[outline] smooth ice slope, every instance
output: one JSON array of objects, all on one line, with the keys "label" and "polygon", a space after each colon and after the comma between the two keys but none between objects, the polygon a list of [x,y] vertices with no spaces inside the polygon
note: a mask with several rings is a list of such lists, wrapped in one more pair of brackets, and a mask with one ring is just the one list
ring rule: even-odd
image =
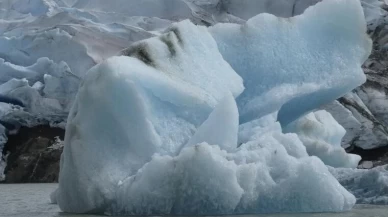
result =
[{"label": "smooth ice slope", "polygon": [[309,155],[318,157],[327,165],[335,167],[339,167],[356,168],[361,158],[359,155],[349,154],[341,147],[341,141],[346,132],[342,126],[338,124],[331,114],[323,110],[319,111],[310,113],[289,124],[284,130],[286,132],[291,132],[296,133],[305,146]]},{"label": "smooth ice slope", "polygon": [[195,145],[203,142],[207,142],[210,144],[216,144],[220,146],[222,150],[230,151],[234,151],[237,147],[237,138],[239,121],[238,120],[239,115],[236,103],[233,97],[230,93],[227,93],[224,99],[220,102],[209,116],[207,120],[197,129],[195,134],[190,139],[186,145],[187,146]]},{"label": "smooth ice slope", "polygon": [[219,24],[209,29],[215,39],[223,56],[243,79],[246,89],[237,101],[239,107],[241,123],[247,122],[261,116],[279,110],[278,119],[284,127],[285,126],[307,112],[319,106],[332,101],[345,94],[365,81],[365,76],[360,65],[365,61],[370,53],[372,42],[366,34],[366,24],[362,8],[359,1],[349,0],[330,0],[319,3],[315,6],[307,9],[303,15],[290,18],[280,18],[267,14],[261,14],[248,20],[245,25],[229,24]]}]

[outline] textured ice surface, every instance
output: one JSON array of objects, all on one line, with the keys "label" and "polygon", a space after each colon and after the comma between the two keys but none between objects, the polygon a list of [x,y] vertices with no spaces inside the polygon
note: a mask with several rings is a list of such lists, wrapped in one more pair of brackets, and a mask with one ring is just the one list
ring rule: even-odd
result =
[{"label": "textured ice surface", "polygon": [[285,19],[281,19],[269,14],[261,14],[249,20],[244,25],[230,24],[219,24],[209,29],[214,37],[223,56],[243,79],[246,90],[237,100],[239,108],[241,124],[266,114],[279,110],[278,119],[284,126],[310,110],[332,101],[345,94],[365,81],[365,76],[360,67],[370,53],[371,47],[371,41],[366,34],[366,25],[362,9],[359,2],[351,0],[341,1],[334,0],[321,2],[315,7],[311,7],[301,16]]},{"label": "textured ice surface", "polygon": [[[237,96],[243,91],[242,80],[223,59],[218,50],[215,42],[205,27],[197,27],[186,20],[173,26],[165,34],[160,37],[138,42],[122,52],[124,56],[112,58],[90,70],[81,85],[74,105],[70,113],[66,130],[65,145],[61,166],[60,183],[57,200],[63,210],[77,212],[86,212],[104,206],[105,201],[114,197],[118,182],[132,175],[148,161],[155,152],[174,156],[190,138],[196,130],[206,119],[215,107],[228,93]],[[79,186],[85,190],[73,191],[69,190],[73,186]],[[75,171],[85,171],[74,177]],[[235,131],[237,131],[237,117],[235,117]],[[232,112],[237,112],[232,103]],[[218,121],[217,114],[216,109],[214,116]],[[225,114],[220,107],[221,115]],[[91,184],[88,179],[94,180]]]},{"label": "textured ice surface", "polygon": [[18,122],[23,125],[28,126],[45,123],[54,124],[54,122],[59,122],[64,121],[71,106],[79,85],[79,78],[72,73],[66,63],[62,62],[57,64],[47,58],[40,58],[33,65],[25,67],[12,64],[0,58],[0,68],[2,72],[0,76],[0,95],[20,102],[22,107],[9,106],[5,104],[0,105],[1,109],[0,116],[1,120],[5,121]]},{"label": "textured ice surface", "polygon": [[349,154],[341,147],[341,141],[346,132],[344,128],[333,118],[331,114],[323,110],[310,113],[289,124],[284,130],[286,132],[291,132],[296,133],[305,146],[308,153],[310,155],[319,157],[326,165],[337,167],[341,167],[356,168],[361,158],[359,155]]},{"label": "textured ice surface", "polygon": [[[221,214],[244,213],[282,212],[335,211],[351,209],[355,201],[354,197],[339,185],[319,159],[308,157],[298,160],[288,155],[283,146],[269,132],[262,137],[245,144],[234,154],[229,154],[223,151],[217,146],[211,146],[205,143],[183,149],[177,157],[166,156],[156,156],[136,174],[122,184],[118,190],[118,204],[112,208],[132,214],[151,214],[155,213],[170,214]],[[317,186],[321,186],[322,190],[317,190]],[[258,142],[264,142],[263,146]],[[328,191],[323,189],[332,189]]]},{"label": "textured ice surface", "polygon": [[130,16],[143,16],[164,18],[172,20],[176,20],[188,17],[191,13],[190,9],[183,1],[179,0],[144,0],[140,1],[136,0],[115,0],[111,1],[99,0],[78,0],[72,7],[83,9],[87,9],[91,10],[109,12],[124,13]]},{"label": "textured ice surface", "polygon": [[[332,115],[338,123],[346,129],[347,129],[345,134],[341,141],[342,145],[342,147],[346,148],[350,146],[350,144],[354,138],[362,133],[365,134],[367,129],[363,129],[361,124],[353,115],[351,111],[347,109],[347,108],[337,101],[330,102],[332,103],[327,104],[322,107],[321,108],[331,113]],[[373,136],[373,132],[371,129],[368,133],[368,134]],[[361,131],[364,130],[364,132]]]},{"label": "textured ice surface", "polygon": [[[196,23],[210,25],[219,22],[241,23],[260,12],[268,12],[285,17],[299,14],[316,0],[205,1],[199,0],[30,0],[0,0],[0,58],[4,60],[0,64],[0,93],[24,103],[24,108],[7,104],[0,104],[0,120],[13,120],[28,126],[36,124],[43,118],[45,123],[55,124],[67,115],[81,78],[90,67],[103,62],[88,72],[70,116],[61,168],[61,187],[53,196],[64,210],[78,212],[149,214],[223,214],[252,212],[307,211],[338,211],[350,209],[355,199],[337,183],[317,157],[309,157],[303,140],[315,134],[304,133],[305,138],[289,133],[284,135],[277,117],[284,125],[361,83],[362,79],[359,67],[368,52],[369,41],[364,37],[365,25],[358,1],[328,0],[317,9],[308,10],[306,14],[296,18],[282,19],[267,15],[256,16],[243,25],[220,25],[216,27],[221,33],[211,30],[216,43],[206,28],[193,26],[186,21],[164,31],[174,21],[189,18]],[[330,121],[321,124],[325,137],[313,138],[333,148],[340,135],[326,130],[328,126],[338,127]],[[364,13],[368,5],[373,5],[364,16],[379,19],[374,14],[378,0],[363,1]],[[238,73],[243,77],[247,89],[237,101],[244,124],[239,126],[235,98],[244,90]],[[131,57],[117,57],[104,61],[136,41],[160,35],[165,32],[164,36],[137,43],[120,53]],[[228,53],[221,43],[235,45],[238,49]],[[349,159],[341,155],[341,166]],[[320,150],[315,155],[324,154],[327,150]],[[246,67],[251,74],[239,70]]]},{"label": "textured ice surface", "polygon": [[[76,75],[80,75],[87,71],[91,67],[96,63],[89,55],[85,46],[79,42],[72,39],[74,37],[67,32],[59,29],[53,29],[46,31],[40,32],[37,34],[25,35],[17,37],[10,37],[0,36],[0,56],[6,61],[16,65],[27,66],[34,64],[40,57],[50,57],[53,61],[58,62],[63,61],[70,65],[71,69]],[[67,52],[63,52],[64,48]]]},{"label": "textured ice surface", "polygon": [[338,169],[330,168],[330,172],[334,175],[345,188],[355,195],[357,199],[357,203],[387,205],[388,203],[388,166],[382,167],[384,166],[369,170],[361,169],[345,169],[347,168]]},{"label": "textured ice surface", "polygon": [[[339,166],[353,167],[358,158],[341,152],[339,162],[332,160],[332,154],[339,150],[340,140],[345,132],[328,113],[320,112],[300,119],[305,120],[311,119],[311,128],[302,130],[298,125],[295,132],[301,134],[283,133],[281,125],[295,120],[305,113],[359,85],[365,78],[359,66],[369,53],[371,44],[365,33],[365,22],[359,1],[333,0],[318,4],[303,15],[291,19],[279,18],[267,14],[255,16],[244,25],[223,24],[209,29],[194,25],[188,21],[179,22],[166,29],[162,35],[135,43],[127,49],[121,51],[120,56],[111,58],[94,67],[86,74],[69,115],[60,169],[59,188],[52,195],[52,201],[58,203],[62,210],[67,212],[150,215],[165,214],[195,215],[256,213],[271,212],[298,212],[343,211],[351,209],[356,201],[355,197],[339,184],[319,158],[308,154],[311,140],[318,141],[323,149],[312,149],[326,162]],[[238,115],[245,121],[238,127]],[[323,134],[317,136],[319,129]]]},{"label": "textured ice surface", "polygon": [[[302,14],[307,7],[314,5],[323,0],[210,0],[184,0],[187,2],[193,2],[203,10],[212,14],[212,18],[224,22],[233,22],[235,17],[246,20],[255,16],[261,13],[269,13],[281,17],[290,17]],[[380,19],[380,18],[387,13],[381,9],[384,0],[361,0],[366,20],[372,24]],[[205,12],[201,11],[202,15]],[[222,20],[223,17],[226,20]]]},{"label": "textured ice surface", "polygon": [[[365,99],[361,100],[360,96],[365,96],[360,93],[359,95],[353,92],[350,92],[343,97],[346,101],[348,103],[355,105],[353,108],[349,107],[355,117],[364,125],[363,130],[367,131],[361,135],[358,141],[355,141],[354,144],[364,149],[371,149],[379,147],[386,146],[387,144],[386,142],[388,139],[386,135],[387,130],[385,126],[380,123],[375,117],[369,108],[373,109],[373,106],[369,105],[367,106],[363,103],[369,101]],[[374,98],[372,93],[370,98]],[[370,131],[372,131],[372,135],[369,134]]]}]

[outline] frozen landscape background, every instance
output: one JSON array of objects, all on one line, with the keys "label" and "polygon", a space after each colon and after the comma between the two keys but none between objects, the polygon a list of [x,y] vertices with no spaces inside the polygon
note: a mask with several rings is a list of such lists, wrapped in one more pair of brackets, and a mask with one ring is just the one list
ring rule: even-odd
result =
[{"label": "frozen landscape background", "polygon": [[[116,0],[112,1],[96,0],[60,1],[38,0],[8,0],[0,2],[0,109],[2,158],[0,169],[4,182],[50,182],[58,180],[58,168],[60,163],[59,188],[51,196],[52,202],[57,203],[63,211],[82,213],[139,214],[234,214],[274,212],[321,212],[350,210],[356,202],[368,204],[388,204],[388,174],[386,168],[388,148],[386,80],[386,5],[383,1],[325,0],[303,13],[306,8],[319,2],[311,0],[257,0],[206,0]],[[63,149],[62,161],[58,162]]]}]

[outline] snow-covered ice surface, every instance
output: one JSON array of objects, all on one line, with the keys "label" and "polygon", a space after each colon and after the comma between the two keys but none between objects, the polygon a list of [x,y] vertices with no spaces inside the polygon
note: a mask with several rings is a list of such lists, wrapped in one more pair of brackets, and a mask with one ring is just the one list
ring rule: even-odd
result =
[{"label": "snow-covered ice surface", "polygon": [[[57,205],[51,204],[47,197],[50,192],[57,187],[57,184],[2,184],[0,187],[0,194],[1,200],[0,207],[0,217],[97,217],[101,215],[81,215],[65,213],[61,212]],[[357,205],[354,209],[348,212],[340,213],[315,213],[282,214],[271,214],[239,215],[235,215],[235,217],[364,217],[368,216],[379,217],[386,217],[386,213],[388,212],[388,206],[358,205]]]}]

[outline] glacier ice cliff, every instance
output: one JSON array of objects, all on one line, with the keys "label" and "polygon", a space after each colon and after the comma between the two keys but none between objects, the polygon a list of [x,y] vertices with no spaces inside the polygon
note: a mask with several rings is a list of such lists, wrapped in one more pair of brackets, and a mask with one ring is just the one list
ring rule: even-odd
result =
[{"label": "glacier ice cliff", "polygon": [[[356,202],[356,198],[343,187],[332,174],[326,165],[354,168],[359,160],[357,156],[346,154],[339,144],[344,132],[327,112],[317,112],[305,115],[345,94],[365,81],[361,66],[370,53],[372,43],[366,33],[366,23],[360,2],[352,0],[331,0],[321,2],[307,9],[304,14],[291,18],[281,18],[266,14],[257,15],[243,24],[219,24],[210,28],[196,26],[187,20],[173,24],[156,37],[140,41],[123,50],[119,54],[96,65],[85,74],[68,117],[63,152],[60,165],[59,187],[51,196],[52,201],[58,204],[63,211],[81,213],[153,215],[167,214],[180,215],[204,215],[276,212],[335,212],[350,210]],[[307,131],[302,127],[306,122],[312,126]]]}]

